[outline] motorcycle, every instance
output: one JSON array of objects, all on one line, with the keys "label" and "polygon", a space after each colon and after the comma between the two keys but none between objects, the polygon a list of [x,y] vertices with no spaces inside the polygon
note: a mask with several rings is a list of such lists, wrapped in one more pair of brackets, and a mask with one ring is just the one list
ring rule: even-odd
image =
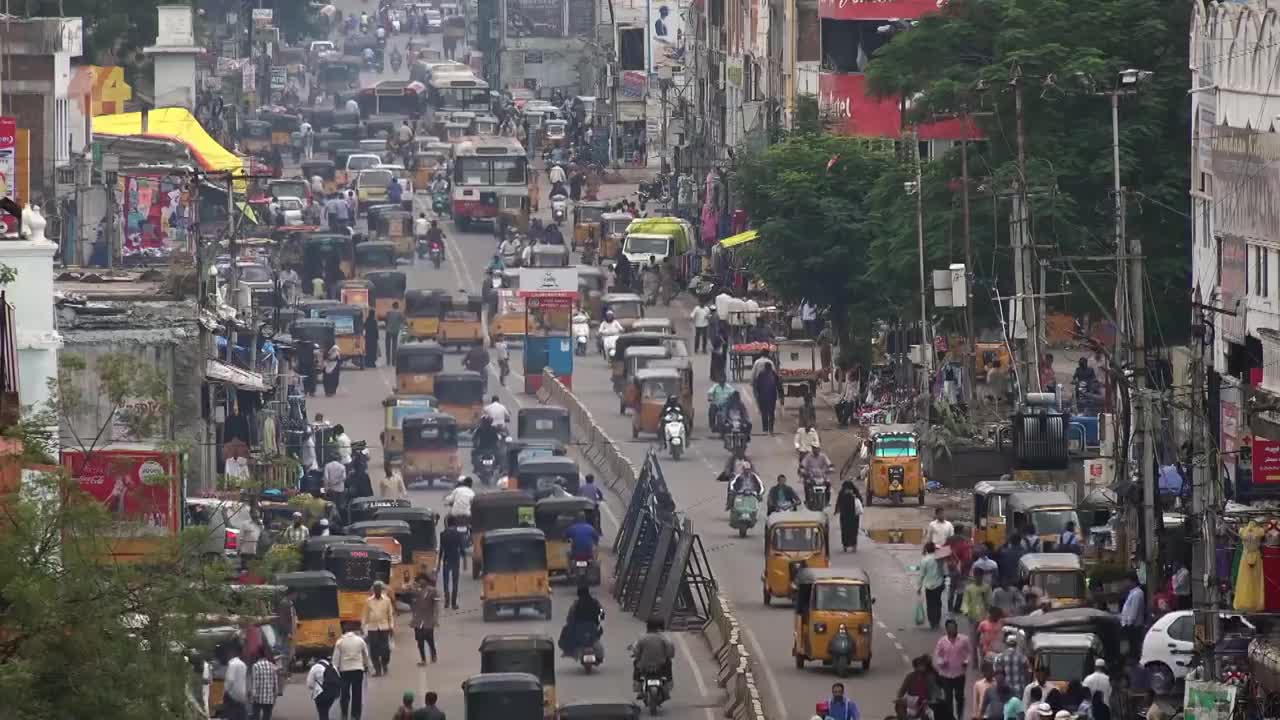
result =
[{"label": "motorcycle", "polygon": [[439,269],[443,261],[443,248],[441,244],[437,242],[431,242],[429,250],[429,255],[435,269]]},{"label": "motorcycle", "polygon": [[393,71],[398,73],[402,65],[402,58],[398,55],[393,55],[390,60],[391,66]]},{"label": "motorcycle", "polygon": [[657,715],[661,705],[670,698],[670,689],[665,678],[658,673],[646,672],[640,675],[641,694],[650,715]]},{"label": "motorcycle", "polygon": [[737,530],[740,537],[746,537],[748,531],[758,523],[758,506],[760,498],[756,494],[740,493],[735,495],[729,521],[730,527]]},{"label": "motorcycle", "polygon": [[572,328],[572,333],[575,339],[575,354],[579,356],[585,356],[587,351],[588,342],[590,334],[590,326],[586,316],[580,314],[573,317]]},{"label": "motorcycle", "polygon": [[663,444],[670,449],[672,459],[678,461],[684,451],[686,444],[686,422],[682,412],[673,409],[667,412],[662,419],[663,429]]},{"label": "motorcycle", "polygon": [[432,209],[435,214],[440,215],[447,214],[449,205],[447,192],[434,192],[432,196]]},{"label": "motorcycle", "polygon": [[495,454],[487,451],[480,454],[477,460],[476,473],[482,486],[488,486],[492,485],[497,475],[498,468]]},{"label": "motorcycle", "polygon": [[551,197],[551,210],[553,222],[559,223],[564,222],[567,215],[567,196],[557,194]]},{"label": "motorcycle", "polygon": [[750,436],[741,418],[734,417],[728,419],[725,423],[723,436],[725,449],[735,459],[745,458],[747,447],[750,441]]},{"label": "motorcycle", "polygon": [[1074,383],[1074,392],[1076,404],[1076,411],[1081,414],[1096,414],[1102,408],[1104,398],[1096,381],[1080,380]]},{"label": "motorcycle", "polygon": [[594,586],[599,584],[600,580],[599,567],[595,561],[590,559],[571,559],[567,574],[569,582],[573,585],[577,586],[590,585]]},{"label": "motorcycle", "polygon": [[814,476],[807,472],[801,470],[805,494],[805,504],[808,509],[817,512],[821,512],[828,506],[830,499],[830,485],[826,476]]},{"label": "motorcycle", "polygon": [[600,640],[603,634],[601,626],[606,613],[601,609],[597,625],[593,630],[593,635],[588,642],[583,643],[580,647],[574,649],[573,654],[574,659],[583,667],[584,673],[590,674],[594,668],[602,664],[604,658],[603,647]]}]

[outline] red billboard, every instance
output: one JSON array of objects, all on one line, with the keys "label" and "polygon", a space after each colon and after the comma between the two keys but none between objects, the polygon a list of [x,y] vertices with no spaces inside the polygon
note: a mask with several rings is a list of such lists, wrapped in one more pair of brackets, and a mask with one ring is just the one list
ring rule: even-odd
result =
[{"label": "red billboard", "polygon": [[839,20],[869,20],[916,19],[927,13],[936,11],[945,0],[819,0],[818,12],[820,18]]},{"label": "red billboard", "polygon": [[62,452],[62,463],[82,490],[104,506],[114,521],[132,526],[141,526],[157,534],[175,534],[179,531],[180,483],[180,468],[175,454],[139,449],[104,449],[86,453],[75,449]]},{"label": "red billboard", "polygon": [[[865,137],[898,138],[903,134],[902,117],[897,98],[874,98],[867,95],[865,74],[857,73],[822,73],[819,77],[819,98],[821,107],[833,118],[832,131],[841,135]],[[959,117],[918,125],[920,140],[960,139],[965,136],[965,124]],[[970,118],[968,135],[971,139],[981,137]]]}]

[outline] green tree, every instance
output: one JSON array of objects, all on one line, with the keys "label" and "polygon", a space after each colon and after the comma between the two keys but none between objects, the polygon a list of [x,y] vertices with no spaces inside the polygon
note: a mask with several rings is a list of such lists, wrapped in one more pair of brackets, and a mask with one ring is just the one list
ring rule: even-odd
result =
[{"label": "green tree", "polygon": [[782,297],[795,301],[806,298],[817,304],[832,307],[834,325],[845,341],[866,341],[870,322],[889,313],[891,304],[903,299],[894,287],[878,282],[867,274],[868,253],[873,240],[874,222],[871,191],[878,178],[894,170],[894,156],[857,139],[832,135],[797,133],[740,162],[736,177],[737,187],[761,237],[745,248],[753,269]]},{"label": "green tree", "polygon": [[[1035,242],[1054,245],[1064,255],[1105,255],[1114,252],[1111,189],[1111,135],[1108,100],[1094,93],[1115,88],[1120,69],[1137,68],[1154,71],[1154,78],[1138,95],[1121,100],[1121,157],[1123,182],[1130,190],[1128,231],[1143,237],[1151,293],[1148,325],[1171,335],[1186,326],[1188,303],[1185,275],[1189,204],[1187,197],[1189,118],[1187,111],[1189,9],[1184,5],[1142,0],[951,0],[937,13],[923,18],[875,54],[866,73],[872,93],[911,97],[913,121],[963,111],[990,113],[975,118],[987,139],[986,148],[974,147],[970,166],[987,190],[1008,191],[1016,181],[1016,117],[1010,79],[1021,72],[1024,94],[1028,186],[1048,191],[1031,198]],[[1010,286],[1008,255],[1000,240],[1001,225],[974,221],[976,255],[1000,260],[985,281]],[[946,242],[937,235],[951,227],[956,204],[952,194],[927,191],[930,245]],[[884,242],[903,248],[915,229],[891,222],[883,227],[895,235]],[[1086,276],[1099,297],[1109,297],[1115,276],[1105,273]],[[975,198],[974,207],[991,206],[991,195]],[[958,176],[954,157],[948,163],[949,179]],[[1076,307],[1092,304],[1081,291]],[[997,212],[1007,219],[1007,202]],[[948,223],[932,221],[940,213]]]}]

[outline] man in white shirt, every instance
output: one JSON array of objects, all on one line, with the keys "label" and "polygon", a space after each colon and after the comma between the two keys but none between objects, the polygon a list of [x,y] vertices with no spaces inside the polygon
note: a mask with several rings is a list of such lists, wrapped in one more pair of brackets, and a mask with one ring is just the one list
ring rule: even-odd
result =
[{"label": "man in white shirt", "polygon": [[1033,688],[1040,688],[1044,694],[1050,690],[1048,683],[1048,673],[1047,669],[1043,667],[1038,667],[1034,673],[1034,679],[1023,688],[1022,695],[1024,706],[1030,705],[1030,695]]},{"label": "man in white shirt", "polygon": [[242,564],[256,558],[258,551],[258,544],[262,531],[262,527],[257,517],[251,512],[249,519],[239,528],[238,541],[238,551]]},{"label": "man in white shirt", "polygon": [[350,112],[359,113],[359,105],[354,99],[350,99],[346,101],[344,108],[346,112]]},{"label": "man in white shirt", "polygon": [[690,315],[695,331],[694,346],[694,352],[707,353],[707,348],[708,331],[710,319],[710,309],[704,304],[696,305]]},{"label": "man in white shirt", "polygon": [[307,159],[311,159],[313,155],[313,142],[314,138],[312,125],[304,120],[299,126],[299,131],[303,144],[303,149],[304,155]]},{"label": "man in white shirt", "polygon": [[333,667],[329,660],[325,658],[321,658],[311,666],[306,678],[306,685],[310,692],[320,718],[328,718],[330,709],[337,696],[326,691],[324,687],[324,676],[327,670]]},{"label": "man in white shirt", "polygon": [[817,324],[817,308],[806,300],[801,304],[801,319],[807,333],[812,338],[816,338],[818,333]]},{"label": "man in white shirt", "polygon": [[352,461],[352,443],[350,438],[347,434],[343,425],[339,424],[334,427],[335,437],[335,443],[337,450],[339,459],[343,465],[349,465]]},{"label": "man in white shirt", "polygon": [[1128,577],[1129,589],[1122,606],[1120,617],[1122,627],[1129,642],[1130,653],[1135,660],[1139,657],[1146,630],[1146,618],[1145,595],[1136,572],[1130,572]]},{"label": "man in white shirt", "polygon": [[500,401],[497,395],[491,396],[491,402],[484,407],[484,412],[491,420],[495,429],[504,429],[510,422],[510,413]]},{"label": "man in white shirt", "polygon": [[567,178],[565,171],[560,165],[555,165],[549,170],[548,178],[552,186],[565,183]]},{"label": "man in white shirt", "polygon": [[1109,676],[1106,672],[1107,663],[1104,659],[1100,658],[1095,660],[1095,670],[1083,679],[1082,683],[1090,692],[1090,696],[1094,693],[1101,693],[1104,704],[1110,705],[1111,684]]},{"label": "man in white shirt", "polygon": [[929,523],[926,532],[926,542],[932,542],[936,547],[940,548],[944,546],[946,542],[954,533],[954,528],[953,524],[945,519],[943,508],[936,508],[934,520]]},{"label": "man in white shirt", "polygon": [[332,660],[341,677],[340,704],[341,717],[357,719],[362,718],[363,702],[363,689],[366,672],[372,667],[372,661],[367,643],[359,633],[359,622],[343,622],[344,633],[335,644]]},{"label": "man in white shirt", "polygon": [[241,658],[241,648],[236,644],[231,649],[232,656],[227,665],[224,684],[223,716],[229,720],[246,720],[248,711],[248,667]]},{"label": "man in white shirt", "polygon": [[313,195],[313,202],[317,203],[321,202],[324,195],[324,181],[322,176],[318,175],[313,175],[310,179],[311,190]]},{"label": "man in white shirt", "polygon": [[471,505],[475,495],[470,477],[464,477],[454,489],[444,498],[443,502],[448,509],[447,517],[469,518],[471,514]]},{"label": "man in white shirt", "polygon": [[346,467],[336,458],[333,458],[325,465],[323,473],[323,487],[325,492],[332,500],[334,496],[340,496],[345,493],[345,484],[347,473]]}]

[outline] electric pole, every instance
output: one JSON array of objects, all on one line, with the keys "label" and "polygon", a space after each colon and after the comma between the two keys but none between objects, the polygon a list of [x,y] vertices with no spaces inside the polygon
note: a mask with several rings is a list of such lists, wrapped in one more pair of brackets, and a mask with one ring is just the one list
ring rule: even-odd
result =
[{"label": "electric pole", "polygon": [[967,107],[962,109],[962,134],[960,150],[962,183],[962,204],[963,236],[967,295],[965,310],[968,352],[966,368],[969,378],[964,384],[967,399],[971,404],[973,400],[973,390],[976,380],[976,329],[973,306],[973,295],[974,273],[969,186],[968,151],[969,115]]},{"label": "electric pole", "polygon": [[919,148],[919,140],[917,131],[913,130],[911,136],[913,147],[915,182],[919,282],[920,303],[921,337],[927,373],[925,382],[927,383],[933,367],[933,350],[928,319],[928,289],[926,281],[925,254],[922,169]]},{"label": "electric pole", "polygon": [[1025,378],[1023,386],[1023,397],[1028,390],[1041,392],[1038,368],[1040,357],[1037,299],[1032,278],[1032,259],[1033,251],[1029,228],[1028,183],[1026,159],[1026,139],[1024,122],[1023,79],[1020,68],[1015,68],[1012,82],[1015,104],[1018,176],[1012,211],[1015,277],[1016,292],[1019,300],[1016,315],[1022,319],[1027,334],[1022,347],[1020,360]]}]

